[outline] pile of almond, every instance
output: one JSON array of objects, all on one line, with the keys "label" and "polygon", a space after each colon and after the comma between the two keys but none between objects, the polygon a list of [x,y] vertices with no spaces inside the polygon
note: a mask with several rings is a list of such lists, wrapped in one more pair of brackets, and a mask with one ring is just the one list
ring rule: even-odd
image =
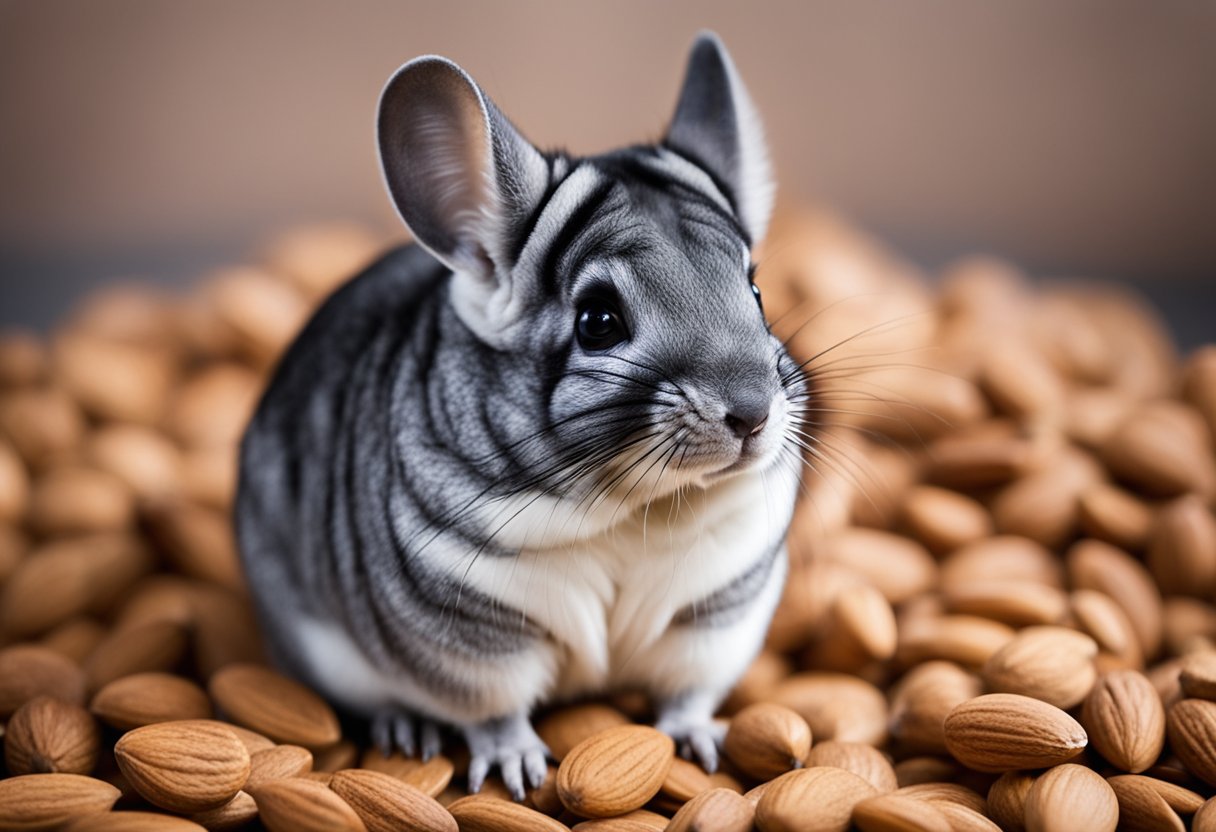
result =
[{"label": "pile of almond", "polygon": [[1151,310],[1111,287],[1031,283],[1006,263],[976,259],[957,264],[932,284],[860,233],[823,214],[788,214],[778,221],[759,261],[766,311],[808,373],[805,492],[790,534],[791,577],[764,650],[723,707],[723,770],[711,775],[675,755],[672,740],[648,727],[649,702],[633,693],[539,713],[538,730],[555,756],[549,780],[517,804],[493,778],[478,796],[464,794],[467,753],[455,743],[429,762],[369,749],[362,726],[343,723],[318,695],[265,665],[227,519],[234,487],[236,443],[275,359],[320,299],[382,247],[383,240],[347,225],[307,229],[276,239],[255,263],[209,275],[188,298],[132,287],[104,290],[50,335],[0,334],[0,734],[4,748],[0,830],[474,830],[791,832],[795,830],[1072,832],[1114,830],[1216,830],[1216,346],[1181,357]]}]

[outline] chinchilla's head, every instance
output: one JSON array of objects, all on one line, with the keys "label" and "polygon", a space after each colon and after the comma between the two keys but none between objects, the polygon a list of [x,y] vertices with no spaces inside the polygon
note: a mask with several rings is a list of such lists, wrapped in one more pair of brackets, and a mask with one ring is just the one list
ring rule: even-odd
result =
[{"label": "chinchilla's head", "polygon": [[497,356],[508,355],[540,390],[544,409],[531,420],[537,458],[571,482],[593,470],[598,488],[626,487],[647,498],[691,484],[705,485],[734,472],[771,465],[795,447],[795,402],[802,390],[801,374],[767,326],[752,275],[751,251],[766,232],[774,189],[760,123],[730,57],[715,34],[702,34],[692,48],[674,117],[662,141],[587,158],[541,152],[523,138],[464,71],[444,58],[424,57],[404,65],[388,83],[381,101],[378,129],[385,180],[401,215],[417,240],[454,271],[449,296],[458,316]]}]

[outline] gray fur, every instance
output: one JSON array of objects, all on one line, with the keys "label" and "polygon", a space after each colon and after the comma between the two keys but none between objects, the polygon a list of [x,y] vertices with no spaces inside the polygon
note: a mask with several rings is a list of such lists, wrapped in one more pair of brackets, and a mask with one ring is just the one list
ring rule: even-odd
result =
[{"label": "gray fur", "polygon": [[[285,355],[243,441],[236,523],[244,563],[273,655],[286,670],[324,688],[337,702],[372,717],[377,709],[320,674],[300,634],[301,621],[318,621],[348,635],[368,665],[450,706],[443,714],[406,700],[405,711],[462,725],[472,744],[492,749],[477,757],[478,771],[497,761],[515,786],[521,765],[534,770],[538,743],[522,713],[488,713],[491,694],[466,671],[480,664],[499,666],[554,643],[554,635],[520,609],[520,599],[487,595],[465,584],[463,568],[478,558],[513,559],[519,551],[498,539],[507,499],[535,493],[592,508],[612,483],[605,473],[624,452],[669,442],[647,462],[675,470],[713,460],[733,441],[720,421],[742,403],[801,394],[801,374],[766,326],[752,292],[745,253],[749,240],[722,172],[739,145],[729,129],[720,137],[726,150],[708,171],[677,148],[642,146],[584,159],[532,149],[460,69],[441,59],[424,59],[404,67],[386,90],[380,125],[387,182],[402,214],[422,244],[393,250],[327,300]],[[750,554],[743,575],[673,617],[669,627],[728,627],[774,578],[780,543]],[[610,294],[628,314],[630,340],[603,353],[586,353],[573,338],[576,315],[588,293]],[[421,170],[417,160],[436,131],[454,144],[456,157],[476,160],[471,175]],[[671,136],[699,136],[700,155],[707,159],[716,127],[695,122],[687,87]],[[410,728],[388,717],[376,731],[414,739]],[[680,697],[712,707],[720,690]],[[781,534],[791,507],[770,507]],[[461,552],[458,564],[435,561],[435,551]],[[669,426],[677,416],[696,423],[678,434]],[[468,128],[475,110],[485,122]],[[427,131],[409,126],[431,118]],[[467,721],[452,714],[483,714]]]}]

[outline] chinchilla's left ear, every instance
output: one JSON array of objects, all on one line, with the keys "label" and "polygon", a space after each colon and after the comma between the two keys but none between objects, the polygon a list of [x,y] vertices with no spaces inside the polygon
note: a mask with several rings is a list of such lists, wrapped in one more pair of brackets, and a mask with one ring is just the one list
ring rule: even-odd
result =
[{"label": "chinchilla's left ear", "polygon": [[771,215],[775,190],[762,126],[747,92],[728,53],[716,34],[704,31],[697,37],[689,56],[685,78],[674,117],[663,143],[698,164],[711,175],[733,205],[738,218],[753,245],[763,238]]}]

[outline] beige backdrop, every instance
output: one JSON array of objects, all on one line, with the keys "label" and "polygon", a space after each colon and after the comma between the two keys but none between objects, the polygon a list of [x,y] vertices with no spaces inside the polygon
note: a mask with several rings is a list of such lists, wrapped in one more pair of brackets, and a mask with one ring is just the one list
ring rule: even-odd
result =
[{"label": "beige backdrop", "polygon": [[[697,28],[715,27],[731,48],[768,125],[783,192],[830,201],[929,261],[976,248],[1006,252],[1037,269],[1131,276],[1207,279],[1216,267],[1216,3],[1113,0],[818,0],[814,2],[559,2],[486,0],[472,2],[269,0],[33,0],[0,3],[0,246],[7,321],[22,304],[73,291],[67,272],[161,266],[183,251],[196,260],[234,255],[268,231],[301,220],[344,215],[391,223],[374,156],[372,117],[381,84],[401,61],[426,52],[446,53],[469,69],[506,112],[538,143],[591,151],[658,134],[672,106],[685,50]],[[16,286],[40,270],[49,276],[43,286]]]}]

